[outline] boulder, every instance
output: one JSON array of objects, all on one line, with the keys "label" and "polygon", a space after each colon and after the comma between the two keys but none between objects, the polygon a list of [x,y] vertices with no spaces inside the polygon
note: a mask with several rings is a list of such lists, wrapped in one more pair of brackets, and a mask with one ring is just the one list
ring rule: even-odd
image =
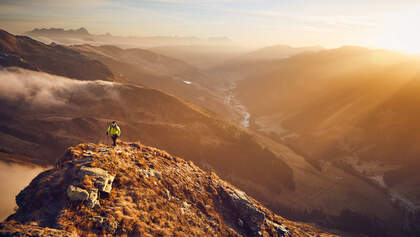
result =
[{"label": "boulder", "polygon": [[73,185],[69,185],[67,189],[67,195],[70,200],[75,201],[83,201],[88,199],[89,197],[89,192],[86,190],[79,187],[77,187]]},{"label": "boulder", "polygon": [[243,221],[245,227],[249,228],[251,230],[256,233],[261,229],[261,226],[264,222],[265,217],[265,213],[260,210],[251,200],[245,192],[235,189],[221,186],[219,191],[222,197],[222,202],[227,206],[232,207],[234,212],[238,214],[239,218]]},{"label": "boulder", "polygon": [[78,164],[82,165],[89,164],[93,161],[93,158],[91,157],[83,157],[83,158],[71,161],[72,164]]},{"label": "boulder", "polygon": [[286,228],[286,227],[280,224],[274,222],[267,219],[266,220],[267,225],[272,226],[274,231],[275,231],[276,235],[274,236],[278,237],[281,237],[286,236],[289,232]]},{"label": "boulder", "polygon": [[112,189],[112,184],[115,178],[115,176],[109,174],[107,171],[100,168],[82,166],[79,171],[79,175],[82,181],[85,175],[87,175],[91,178],[95,185],[101,192],[110,193]]}]

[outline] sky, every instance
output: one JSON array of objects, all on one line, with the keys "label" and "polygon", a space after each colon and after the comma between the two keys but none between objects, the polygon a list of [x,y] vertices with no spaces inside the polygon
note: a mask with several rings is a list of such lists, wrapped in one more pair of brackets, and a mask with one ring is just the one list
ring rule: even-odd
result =
[{"label": "sky", "polygon": [[118,0],[74,0],[70,1],[54,0],[0,0],[0,27],[13,33],[22,33],[35,28],[44,28],[55,27],[68,29],[84,27],[94,34],[110,33],[114,35],[129,36],[152,36],[159,35],[172,36],[227,37],[240,44],[261,45],[288,44],[292,46],[302,46],[317,45],[329,48],[344,45],[358,45],[372,47],[397,49],[420,52],[420,33],[416,32],[420,21],[420,0],[278,0]]}]

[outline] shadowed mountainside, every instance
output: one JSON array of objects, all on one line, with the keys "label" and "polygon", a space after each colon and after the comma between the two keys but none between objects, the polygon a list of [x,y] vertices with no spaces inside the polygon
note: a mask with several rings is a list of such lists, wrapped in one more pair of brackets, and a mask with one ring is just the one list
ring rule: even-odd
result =
[{"label": "shadowed mountainside", "polygon": [[101,61],[105,61],[106,58],[115,60],[121,63],[130,64],[137,67],[139,71],[145,71],[145,73],[154,74],[158,76],[167,76],[184,78],[184,80],[193,81],[202,81],[207,79],[205,75],[201,74],[199,70],[189,65],[182,61],[155,53],[151,51],[138,48],[124,49],[110,45],[101,46],[81,45],[75,45],[70,47],[89,57],[96,58]]},{"label": "shadowed mountainside", "polygon": [[123,82],[162,90],[209,109],[229,118],[231,113],[223,102],[223,97],[209,89],[212,80],[196,68],[176,59],[170,58],[144,49],[122,49],[115,46],[100,46],[84,45],[62,46],[54,43],[47,45],[25,36],[14,36],[4,31],[0,32],[4,36],[0,41],[0,66],[6,67],[15,66],[81,80],[103,80]]},{"label": "shadowed mountainside", "polygon": [[76,78],[80,80],[113,80],[114,77],[111,71],[105,66],[98,61],[87,58],[78,52],[62,46],[54,44],[48,45],[42,43],[25,36],[15,36],[7,32],[0,29],[0,65],[5,67],[12,66],[22,67],[22,68],[50,73],[71,78]]},{"label": "shadowed mountainside", "polygon": [[199,105],[221,114],[229,114],[228,110],[223,103],[223,98],[209,89],[209,85],[212,83],[212,79],[196,68],[182,61],[161,55],[148,50],[138,49],[122,49],[115,46],[102,46],[78,45],[70,47],[88,57],[99,61],[108,67],[113,73],[117,81],[126,82],[162,90]]}]

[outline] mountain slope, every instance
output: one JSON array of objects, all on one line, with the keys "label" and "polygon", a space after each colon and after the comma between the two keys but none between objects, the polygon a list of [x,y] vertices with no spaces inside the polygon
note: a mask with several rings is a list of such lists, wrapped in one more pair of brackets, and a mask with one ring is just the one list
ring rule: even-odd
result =
[{"label": "mountain slope", "polygon": [[113,80],[114,78],[112,72],[105,66],[98,61],[87,58],[78,52],[62,46],[54,44],[48,45],[42,43],[25,36],[15,36],[5,31],[0,30],[0,66],[6,67],[11,66],[16,66],[32,70],[41,71],[67,77],[74,78],[81,80]]},{"label": "mountain slope", "polygon": [[277,66],[277,61],[299,54],[303,53],[303,54],[321,51],[322,47],[293,47],[286,45],[276,45],[274,46],[266,47],[249,52],[244,53],[228,59],[208,69],[208,73],[218,78],[226,83],[230,83],[246,78],[253,76],[251,75],[259,76],[263,73],[267,73],[271,71],[275,71]]},{"label": "mountain slope", "polygon": [[265,47],[246,54],[236,59],[238,61],[249,61],[272,60],[285,58],[302,53],[307,52],[315,52],[323,50],[323,48],[318,46],[306,47],[293,47],[286,45],[275,45],[273,46]]},{"label": "mountain slope", "polygon": [[[415,90],[406,90],[418,82],[418,63],[415,59],[390,52],[350,47],[297,56],[289,59],[277,62],[277,67],[253,76],[241,82],[238,89],[239,95],[256,120],[256,126],[267,127],[267,131],[272,131],[280,136],[288,136],[287,140],[296,144],[295,148],[304,152],[315,159],[320,158],[327,159],[331,156],[354,154],[362,158],[392,162],[402,162],[396,155],[399,151],[404,150],[411,154],[406,158],[418,156],[418,151],[412,148],[407,140],[416,140],[415,134],[402,136],[384,137],[382,130],[388,134],[401,134],[408,126],[412,132],[418,130],[416,123],[408,123],[405,118],[414,118],[411,111],[415,111],[416,98]],[[309,146],[302,139],[314,141]],[[408,93],[403,93],[399,91],[404,89]],[[400,137],[407,139],[403,141]]]},{"label": "mountain slope", "polygon": [[0,143],[7,148],[9,153],[33,158],[32,162],[49,166],[65,147],[85,141],[106,142],[105,130],[111,120],[117,120],[122,129],[122,140],[130,140],[139,139],[147,144],[161,147],[175,154],[194,161],[202,167],[214,171],[247,191],[254,187],[263,186],[278,192],[285,189],[293,188],[293,174],[288,166],[269,151],[255,141],[253,135],[203,109],[157,90],[132,85],[99,81],[80,81],[19,69],[0,70],[0,79],[10,83],[0,85],[0,106],[3,114],[0,118]]},{"label": "mountain slope", "polygon": [[170,57],[179,59],[193,65],[198,68],[202,69],[206,69],[220,64],[227,60],[237,57],[249,51],[248,49],[229,44],[227,45],[173,45],[150,48],[151,51]]},{"label": "mountain slope", "polygon": [[70,47],[88,57],[97,60],[107,66],[113,73],[118,81],[127,82],[152,88],[159,89],[172,94],[189,101],[194,101],[194,103],[207,108],[220,114],[229,114],[228,110],[223,104],[223,100],[219,95],[208,89],[208,85],[213,80],[196,68],[182,61],[161,55],[148,50],[134,48],[130,49],[122,49],[112,45],[102,46],[78,45]]},{"label": "mountain slope", "polygon": [[101,46],[81,45],[75,45],[70,47],[88,56],[101,58],[99,57],[112,58],[120,62],[131,64],[146,72],[160,76],[168,76],[185,78],[185,80],[194,81],[198,81],[206,79],[204,75],[200,73],[197,69],[179,60],[161,55],[148,50],[138,48],[122,49],[118,47],[110,45]]},{"label": "mountain slope", "polygon": [[274,214],[243,192],[217,177],[214,173],[206,173],[192,163],[170,155],[163,151],[137,143],[123,143],[115,147],[91,144],[82,144],[69,148],[64,156],[58,160],[55,168],[46,171],[37,176],[16,198],[19,209],[0,225],[0,232],[4,235],[19,232],[41,231],[64,235],[84,235],[93,234],[169,236],[280,236],[333,236],[306,225],[292,222]]},{"label": "mountain slope", "polygon": [[6,67],[15,66],[27,69],[45,72],[80,80],[95,80],[116,81],[134,84],[162,90],[209,109],[229,118],[230,113],[228,109],[223,103],[223,98],[208,88],[212,80],[199,70],[179,60],[160,55],[147,50],[139,49],[122,49],[115,46],[93,46],[89,45],[65,46],[54,44],[47,45],[25,36],[15,36],[0,30],[2,37],[0,41],[0,66]]},{"label": "mountain slope", "polygon": [[[312,206],[322,206],[322,213],[328,213],[337,208],[345,208],[355,212],[351,216],[358,213],[380,221],[376,224],[379,228],[397,226],[391,236],[418,235],[417,219],[419,215],[418,205],[420,202],[418,188],[420,182],[416,172],[419,168],[419,123],[415,121],[418,117],[419,97],[419,60],[413,57],[382,50],[373,50],[357,47],[345,47],[313,53],[307,53],[276,61],[261,67],[242,81],[238,81],[237,95],[251,114],[251,125],[254,129],[291,148],[309,163],[325,180],[319,185],[321,190],[310,196]],[[291,197],[304,199],[300,203],[307,202],[306,183],[312,183],[308,172],[303,175],[290,160],[288,164],[293,169],[295,180],[296,190]],[[317,187],[319,183],[315,182],[313,187]],[[346,196],[353,199],[346,201]],[[269,149],[275,151],[274,145]],[[385,235],[376,233],[371,235]],[[389,224],[377,224],[381,222]],[[328,183],[332,185],[323,186]]]}]

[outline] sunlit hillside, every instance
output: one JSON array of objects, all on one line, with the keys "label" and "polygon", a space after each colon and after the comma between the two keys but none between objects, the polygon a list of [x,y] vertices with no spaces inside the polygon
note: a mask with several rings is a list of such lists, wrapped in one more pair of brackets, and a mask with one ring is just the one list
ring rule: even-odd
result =
[{"label": "sunlit hillside", "polygon": [[[420,2],[411,0],[333,1],[220,0],[98,1],[8,1],[0,1],[0,146],[0,236],[241,236],[276,237],[283,236],[420,237],[420,34],[418,30]],[[112,192],[102,188],[113,184]]]}]

